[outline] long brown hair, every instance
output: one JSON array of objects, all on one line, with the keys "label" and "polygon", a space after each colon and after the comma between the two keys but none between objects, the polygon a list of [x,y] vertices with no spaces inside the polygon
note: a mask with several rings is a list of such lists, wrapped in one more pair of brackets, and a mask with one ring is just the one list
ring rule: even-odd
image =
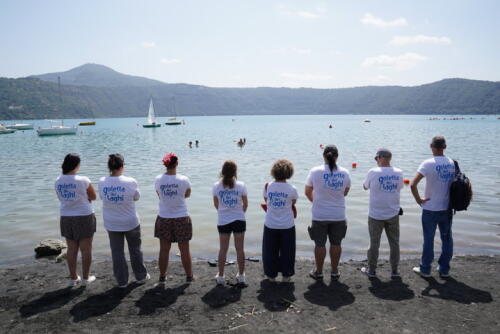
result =
[{"label": "long brown hair", "polygon": [[221,172],[220,176],[222,179],[222,181],[224,188],[233,188],[235,184],[235,181],[237,177],[237,166],[235,162],[230,160],[224,162]]}]

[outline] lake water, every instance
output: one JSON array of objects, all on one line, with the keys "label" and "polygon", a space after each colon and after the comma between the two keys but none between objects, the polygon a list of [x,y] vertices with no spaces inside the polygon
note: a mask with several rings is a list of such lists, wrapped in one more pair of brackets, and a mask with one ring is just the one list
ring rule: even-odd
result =
[{"label": "lake water", "polygon": [[[458,213],[454,219],[455,252],[461,254],[500,254],[500,122],[495,115],[462,120],[429,120],[429,116],[369,116],[371,123],[362,122],[367,116],[330,115],[326,116],[273,116],[185,117],[186,125],[151,129],[142,128],[143,118],[97,119],[97,126],[80,127],[77,136],[37,137],[35,130],[0,135],[0,264],[32,260],[34,246],[43,238],[59,238],[58,201],[53,186],[65,153],[78,152],[82,159],[80,174],[88,176],[96,187],[98,179],[107,174],[107,156],[111,153],[123,153],[126,164],[125,174],[138,180],[142,196],[137,206],[142,226],[144,252],[148,258],[155,258],[159,247],[153,235],[158,199],[153,187],[155,176],[165,171],[160,160],[166,152],[176,152],[180,158],[178,172],[189,177],[192,183],[192,195],[187,204],[194,224],[194,236],[191,244],[193,255],[199,258],[214,257],[218,250],[217,217],[212,204],[211,187],[216,182],[223,162],[227,159],[235,160],[239,167],[239,179],[247,184],[249,196],[247,219],[246,250],[249,255],[260,255],[264,213],[260,207],[263,184],[271,180],[269,170],[275,159],[286,158],[294,162],[295,174],[290,181],[299,191],[297,227],[297,255],[307,257],[312,256],[313,244],[306,231],[311,219],[311,205],[303,195],[304,183],[309,169],[322,163],[320,144],[336,144],[340,152],[338,164],[351,170],[352,187],[347,199],[348,233],[343,243],[344,251],[343,259],[365,257],[369,241],[367,226],[368,193],[362,190],[363,177],[375,163],[373,157],[378,147],[389,147],[393,153],[393,165],[402,169],[406,178],[412,178],[420,162],[430,157],[429,142],[433,135],[444,134],[448,142],[447,155],[459,160],[461,167],[473,183],[474,199],[468,211]],[[419,206],[413,200],[408,186],[401,193],[401,204],[406,213],[400,219],[402,256],[419,256],[422,242]],[[98,258],[110,255],[107,236],[102,223],[101,201],[97,200],[94,204],[99,227],[94,240],[94,252]],[[246,137],[247,145],[239,149],[235,140]],[[188,148],[188,141],[200,140],[199,148]],[[384,236],[380,254],[387,254],[388,246]],[[74,124],[80,120],[66,120],[65,124]],[[35,126],[48,124],[43,121],[36,121]],[[357,163],[357,169],[350,168],[353,162]]]}]

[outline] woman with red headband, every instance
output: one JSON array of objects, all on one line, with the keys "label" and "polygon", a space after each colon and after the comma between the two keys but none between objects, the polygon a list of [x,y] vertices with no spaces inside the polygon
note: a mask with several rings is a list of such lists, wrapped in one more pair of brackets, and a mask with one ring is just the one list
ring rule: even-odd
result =
[{"label": "woman with red headband", "polygon": [[189,282],[193,280],[192,266],[189,243],[192,237],[192,224],[188,212],[185,199],[189,197],[191,193],[191,184],[189,180],[186,176],[176,173],[176,169],[178,165],[178,157],[173,153],[167,153],[162,160],[166,168],[166,173],[157,176],[155,182],[155,188],[159,198],[159,211],[155,225],[155,237],[160,238],[159,267],[160,272],[159,283],[164,284],[165,282],[171,244],[177,242],[181,255],[181,259],[186,275],[186,281]]}]

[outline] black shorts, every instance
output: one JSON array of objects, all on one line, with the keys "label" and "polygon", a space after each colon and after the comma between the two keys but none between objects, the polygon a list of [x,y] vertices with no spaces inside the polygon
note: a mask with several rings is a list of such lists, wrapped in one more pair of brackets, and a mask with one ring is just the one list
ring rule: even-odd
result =
[{"label": "black shorts", "polygon": [[324,247],[326,243],[327,235],[331,245],[340,245],[343,238],[345,237],[347,228],[347,224],[345,220],[341,221],[316,221],[312,220],[312,225],[309,229],[309,233],[311,238],[315,243],[316,247]]},{"label": "black shorts", "polygon": [[241,220],[237,220],[230,223],[223,225],[218,225],[217,228],[219,233],[222,234],[240,233],[244,233],[246,230],[246,221]]},{"label": "black shorts", "polygon": [[62,236],[69,240],[78,240],[92,237],[96,231],[96,218],[93,212],[92,214],[85,216],[60,216],[60,228]]}]

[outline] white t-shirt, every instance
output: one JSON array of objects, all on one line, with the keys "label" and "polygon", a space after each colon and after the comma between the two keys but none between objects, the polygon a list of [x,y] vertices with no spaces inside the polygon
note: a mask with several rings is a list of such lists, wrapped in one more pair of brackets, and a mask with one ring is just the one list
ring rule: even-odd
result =
[{"label": "white t-shirt", "polygon": [[245,220],[245,215],[243,208],[242,196],[247,196],[247,190],[245,184],[239,181],[236,181],[234,187],[230,189],[228,188],[224,188],[222,181],[220,181],[214,184],[212,192],[213,196],[217,197],[219,202],[218,213],[218,225],[225,225],[237,220]]},{"label": "white t-shirt", "polygon": [[341,221],[346,220],[345,209],[345,198],[344,193],[346,188],[350,188],[351,184],[350,175],[347,169],[339,166],[332,172],[327,164],[311,168],[306,180],[306,185],[314,188],[313,190],[312,219],[318,221]]},{"label": "white t-shirt", "polygon": [[76,175],[65,175],[63,174],[58,177],[55,182],[55,190],[60,201],[60,216],[84,216],[92,214],[94,211],[91,203],[88,198],[87,190],[91,183],[88,177]]},{"label": "white t-shirt", "polygon": [[400,169],[392,167],[376,167],[369,170],[363,185],[370,190],[369,213],[369,217],[379,220],[383,220],[391,218],[398,215],[400,207],[400,192],[403,186],[403,175]]},{"label": "white t-shirt", "polygon": [[419,173],[424,176],[426,180],[425,191],[425,197],[431,199],[421,205],[423,209],[433,211],[443,211],[448,209],[449,203],[449,192],[450,186],[455,176],[455,169],[453,160],[445,156],[436,156],[421,163],[417,171]]},{"label": "white t-shirt", "polygon": [[188,212],[185,199],[185,194],[187,190],[191,188],[191,184],[188,178],[180,174],[173,175],[161,174],[156,177],[155,186],[156,191],[159,195],[159,216],[163,218],[174,218],[185,217],[189,215]]},{"label": "white t-shirt", "polygon": [[267,200],[267,209],[265,219],[265,227],[276,229],[287,229],[294,226],[294,219],[292,209],[292,200],[298,199],[298,193],[295,187],[285,182],[268,182],[267,192],[264,187],[263,195]]},{"label": "white t-shirt", "polygon": [[134,201],[136,201],[140,198],[140,194],[136,180],[122,175],[117,177],[111,176],[101,178],[99,182],[99,194],[103,204],[103,217],[105,229],[109,231],[129,231],[135,228],[139,225],[139,218],[136,210]]}]

